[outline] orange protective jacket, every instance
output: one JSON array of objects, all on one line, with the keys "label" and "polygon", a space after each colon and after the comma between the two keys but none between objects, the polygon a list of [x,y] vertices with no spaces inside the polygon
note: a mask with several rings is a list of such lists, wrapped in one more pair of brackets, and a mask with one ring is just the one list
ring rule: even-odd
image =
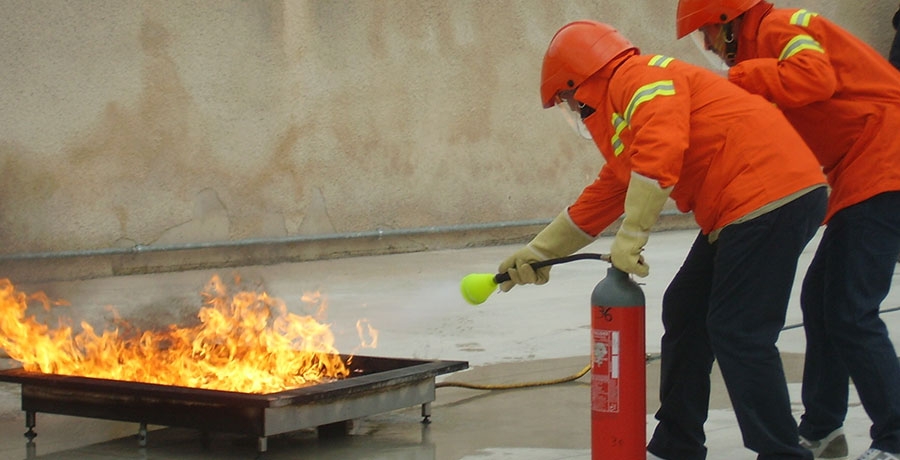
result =
[{"label": "orange protective jacket", "polygon": [[670,196],[682,212],[692,212],[704,235],[720,228],[772,202],[809,187],[826,182],[812,153],[779,110],[759,96],[752,95],[709,71],[668,57],[635,55],[625,59],[611,76],[599,72],[579,86],[574,98],[596,109],[584,121],[606,161],[596,180],[588,186],[569,208],[569,214],[575,224],[590,235],[597,235],[622,214],[627,186],[632,171],[658,181],[662,188],[674,186]]},{"label": "orange protective jacket", "polygon": [[729,70],[729,79],[749,91],[763,96],[778,106],[815,153],[832,187],[826,221],[837,211],[883,192],[900,190],[900,73],[883,57],[869,46],[827,19],[805,10],[775,8],[767,2],[761,2],[744,15],[738,39],[737,64]]}]

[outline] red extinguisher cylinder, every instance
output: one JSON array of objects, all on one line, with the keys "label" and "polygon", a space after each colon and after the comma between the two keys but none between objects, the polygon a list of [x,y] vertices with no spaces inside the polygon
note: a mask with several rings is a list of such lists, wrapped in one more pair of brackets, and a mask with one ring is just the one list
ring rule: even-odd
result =
[{"label": "red extinguisher cylinder", "polygon": [[591,300],[592,371],[591,376],[591,438],[592,460],[633,460],[646,458],[646,385],[645,298],[642,290],[627,274],[614,267],[610,267],[605,278],[598,283],[594,289]]}]

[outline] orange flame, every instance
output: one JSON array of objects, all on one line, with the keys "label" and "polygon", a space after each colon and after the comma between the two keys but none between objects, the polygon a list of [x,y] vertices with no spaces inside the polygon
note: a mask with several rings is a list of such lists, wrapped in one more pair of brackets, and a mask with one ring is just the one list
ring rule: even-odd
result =
[{"label": "orange flame", "polygon": [[373,327],[367,319],[359,319],[356,324],[358,334],[361,341],[360,348],[377,348],[378,336],[379,331]]},{"label": "orange flame", "polygon": [[[17,291],[8,279],[0,279],[0,346],[27,371],[260,394],[270,393],[347,377],[350,371],[334,347],[334,337],[328,325],[320,323],[311,317],[289,313],[284,302],[267,294],[244,291],[231,294],[219,277],[214,276],[201,294],[205,305],[198,314],[200,325],[180,328],[173,325],[161,332],[133,330],[122,334],[118,328],[97,334],[91,325],[81,322],[81,333],[76,334],[67,326],[51,329],[25,313],[30,300],[40,302],[48,309],[55,304],[42,293],[30,295]],[[317,292],[316,302],[323,302]]]}]

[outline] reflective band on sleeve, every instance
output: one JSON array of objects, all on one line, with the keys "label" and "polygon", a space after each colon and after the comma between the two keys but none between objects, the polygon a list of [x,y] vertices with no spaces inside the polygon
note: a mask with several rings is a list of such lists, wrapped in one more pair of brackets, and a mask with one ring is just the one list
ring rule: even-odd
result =
[{"label": "reflective band on sleeve", "polygon": [[610,141],[612,148],[613,146],[614,156],[619,156],[625,149],[624,143],[621,139],[620,134],[627,126],[625,121],[618,113],[614,113],[611,121],[615,132]]},{"label": "reflective band on sleeve", "polygon": [[673,80],[663,80],[645,85],[638,89],[633,96],[625,111],[624,118],[626,122],[630,125],[633,114],[639,105],[643,103],[651,100],[658,96],[671,96],[676,94],[675,90]]},{"label": "reflective band on sleeve", "polygon": [[790,22],[793,25],[799,25],[803,27],[808,27],[811,19],[817,15],[817,14],[804,9],[800,9],[794,13],[791,17]]},{"label": "reflective band on sleeve", "polygon": [[807,50],[815,51],[825,53],[825,52],[820,43],[808,35],[798,35],[788,42],[782,51],[779,60],[782,61],[787,59],[802,51]]},{"label": "reflective band on sleeve", "polygon": [[664,68],[668,66],[668,64],[672,62],[675,59],[670,57],[660,55],[656,55],[649,60],[648,65],[653,66]]}]

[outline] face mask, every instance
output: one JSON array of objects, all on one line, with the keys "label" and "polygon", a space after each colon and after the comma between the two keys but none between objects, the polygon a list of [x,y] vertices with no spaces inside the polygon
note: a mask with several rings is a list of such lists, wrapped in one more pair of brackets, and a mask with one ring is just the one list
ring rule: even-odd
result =
[{"label": "face mask", "polygon": [[559,92],[555,97],[555,106],[559,109],[567,123],[573,128],[578,135],[587,140],[592,140],[592,136],[583,121],[581,115],[582,104],[575,100],[574,95],[574,91]]}]

